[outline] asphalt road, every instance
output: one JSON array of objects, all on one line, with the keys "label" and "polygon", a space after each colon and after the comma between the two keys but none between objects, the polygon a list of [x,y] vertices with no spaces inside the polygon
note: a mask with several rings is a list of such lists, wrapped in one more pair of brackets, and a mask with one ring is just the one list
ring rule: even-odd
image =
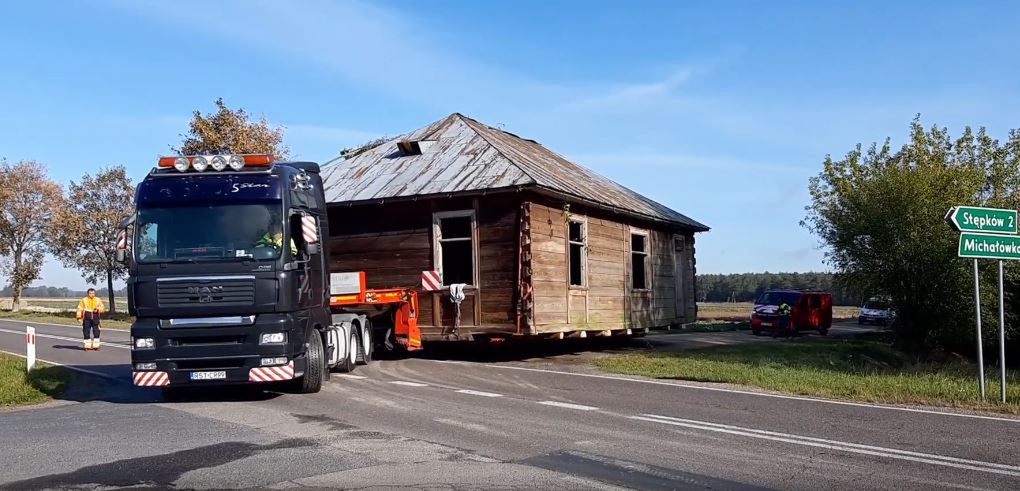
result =
[{"label": "asphalt road", "polygon": [[[147,484],[199,487],[292,485],[350,487],[434,484],[439,487],[589,489],[607,486],[647,489],[817,489],[823,487],[865,489],[909,488],[1020,489],[1020,419],[833,402],[760,393],[733,388],[605,376],[592,371],[582,362],[597,355],[580,348],[530,352],[527,358],[488,353],[483,356],[436,354],[423,358],[374,362],[349,376],[334,375],[321,393],[312,395],[210,391],[184,403],[161,403],[153,392],[118,383],[92,381],[68,396],[86,403],[0,414],[0,438],[18,451],[0,453],[0,482],[17,487]],[[76,351],[78,332],[72,328],[38,325],[40,356],[127,382],[129,350],[110,346],[97,353]],[[74,425],[97,424],[125,450],[118,455],[83,456],[59,436]],[[634,341],[672,349],[720,343],[776,341],[743,333],[657,335]],[[23,325],[0,321],[0,350],[23,350]],[[31,446],[30,427],[46,427],[41,445]],[[127,334],[105,331],[103,341],[126,342]],[[91,446],[107,452],[112,443],[93,436]],[[183,463],[165,472],[156,468],[166,460]],[[149,469],[157,478],[142,482],[138,469]]]}]

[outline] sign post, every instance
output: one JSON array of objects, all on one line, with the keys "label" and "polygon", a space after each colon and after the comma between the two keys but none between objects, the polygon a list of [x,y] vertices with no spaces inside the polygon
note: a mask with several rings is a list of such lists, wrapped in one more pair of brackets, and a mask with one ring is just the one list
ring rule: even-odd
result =
[{"label": "sign post", "polygon": [[983,341],[981,319],[980,292],[979,280],[978,259],[973,259],[974,275],[974,286],[976,314],[977,346],[977,351],[979,378],[980,397],[982,402],[986,400],[986,383],[984,370],[983,349]]},{"label": "sign post", "polygon": [[955,206],[947,212],[945,219],[954,230],[961,232],[958,249],[959,257],[972,258],[974,262],[975,294],[980,395],[983,402],[986,398],[981,321],[978,259],[998,259],[999,315],[999,354],[1000,376],[1000,401],[1006,403],[1005,325],[1004,310],[1003,260],[1020,260],[1020,236],[1018,236],[1017,210],[960,206]]},{"label": "sign post", "polygon": [[1006,375],[1005,352],[1005,333],[1003,281],[1003,262],[1001,259],[998,263],[999,304],[999,349],[1000,371],[1000,384],[1001,402],[1006,403]]},{"label": "sign post", "polygon": [[34,367],[36,360],[36,336],[35,329],[30,326],[26,326],[26,361],[27,371],[31,371]]}]

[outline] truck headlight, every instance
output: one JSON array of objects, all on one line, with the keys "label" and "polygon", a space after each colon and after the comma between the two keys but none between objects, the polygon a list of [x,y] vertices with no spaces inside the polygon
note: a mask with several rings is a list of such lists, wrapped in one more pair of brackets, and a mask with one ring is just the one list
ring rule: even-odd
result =
[{"label": "truck headlight", "polygon": [[282,344],[287,341],[287,337],[286,333],[279,332],[277,333],[265,333],[261,334],[260,340],[260,344]]},{"label": "truck headlight", "polygon": [[150,349],[154,348],[154,338],[135,338],[133,344],[136,349]]}]

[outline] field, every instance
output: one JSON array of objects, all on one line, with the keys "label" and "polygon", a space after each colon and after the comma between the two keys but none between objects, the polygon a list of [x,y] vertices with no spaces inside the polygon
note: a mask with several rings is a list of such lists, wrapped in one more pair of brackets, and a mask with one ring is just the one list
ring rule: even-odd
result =
[{"label": "field", "polygon": [[[847,340],[816,338],[802,338],[773,343],[752,343],[743,345],[714,347],[680,353],[639,353],[622,355],[596,360],[597,366],[608,372],[657,378],[748,385],[786,393],[867,402],[948,406],[1020,414],[1020,374],[1012,370],[1008,375],[1008,405],[980,401],[975,376],[978,370],[974,364],[960,360],[940,361],[918,361],[891,348],[887,339],[858,338]],[[987,380],[994,400],[997,384],[994,375]]]},{"label": "field", "polygon": [[[34,298],[26,297],[22,299],[24,307],[63,310],[72,310],[76,309],[80,299],[74,298]],[[117,309],[126,311],[127,307],[127,303],[125,298],[117,298]],[[0,298],[0,305],[4,309],[10,309],[12,298]],[[107,298],[101,297],[105,305],[109,303]]]},{"label": "field", "polygon": [[[754,304],[749,303],[698,303],[698,319],[706,321],[745,321],[749,319]],[[859,311],[859,307],[843,306],[833,306],[833,318],[837,320],[842,320],[855,319]]]},{"label": "field", "polygon": [[[18,312],[11,312],[11,298],[0,298],[0,319],[43,323],[62,324],[80,326],[81,324],[75,317],[75,310],[78,304],[78,299],[28,298],[23,299],[22,310]],[[127,306],[126,299],[118,299],[117,303],[118,313],[105,315],[101,327],[109,329],[130,329],[131,319],[127,314]]]}]

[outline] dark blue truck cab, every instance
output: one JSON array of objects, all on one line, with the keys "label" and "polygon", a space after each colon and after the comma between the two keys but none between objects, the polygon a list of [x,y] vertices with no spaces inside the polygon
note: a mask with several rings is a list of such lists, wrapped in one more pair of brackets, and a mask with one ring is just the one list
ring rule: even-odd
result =
[{"label": "dark blue truck cab", "polygon": [[126,221],[119,255],[130,267],[127,285],[130,314],[136,318],[131,328],[133,378],[135,385],[160,387],[169,392],[180,386],[289,382],[299,392],[317,392],[333,366],[351,370],[364,333],[351,316],[335,316],[329,308],[329,253],[319,239],[329,237],[324,194],[317,164],[306,162],[274,162],[269,155],[224,155],[214,156],[166,157],[137,187],[134,215]]}]

